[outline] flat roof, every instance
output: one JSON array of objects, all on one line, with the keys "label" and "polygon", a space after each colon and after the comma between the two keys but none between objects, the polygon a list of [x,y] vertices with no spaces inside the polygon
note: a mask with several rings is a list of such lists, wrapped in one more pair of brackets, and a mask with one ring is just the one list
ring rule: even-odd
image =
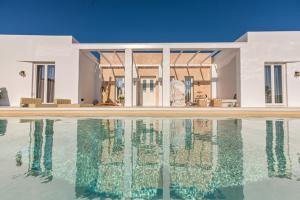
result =
[{"label": "flat roof", "polygon": [[72,44],[76,47],[81,50],[97,51],[98,50],[112,50],[110,49],[119,50],[129,49],[144,50],[160,50],[164,48],[169,48],[172,50],[212,50],[233,49],[238,49],[247,44],[247,42],[216,42],[214,43],[86,43]]}]

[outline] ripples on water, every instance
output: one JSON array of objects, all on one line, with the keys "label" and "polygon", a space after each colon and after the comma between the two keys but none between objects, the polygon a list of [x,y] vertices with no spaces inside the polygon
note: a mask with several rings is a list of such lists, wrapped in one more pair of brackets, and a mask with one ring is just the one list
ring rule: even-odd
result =
[{"label": "ripples on water", "polygon": [[18,119],[0,119],[0,185],[1,194],[4,199],[13,199],[20,195],[26,199],[119,199],[123,198],[142,199],[254,199],[262,197],[276,199],[281,199],[283,195],[288,195],[286,199],[298,199],[300,186],[300,120],[296,119],[291,120],[241,119],[157,119],[153,118],[135,119],[131,118],[115,119]]}]

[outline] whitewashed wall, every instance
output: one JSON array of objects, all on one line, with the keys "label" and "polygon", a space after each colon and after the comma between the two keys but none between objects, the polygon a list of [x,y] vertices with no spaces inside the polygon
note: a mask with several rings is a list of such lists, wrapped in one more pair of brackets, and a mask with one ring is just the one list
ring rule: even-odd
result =
[{"label": "whitewashed wall", "polygon": [[[55,62],[56,67],[55,76],[56,81],[55,84],[55,98],[70,98],[74,104],[78,102],[78,81],[79,71],[78,67],[79,63],[79,53],[78,49],[72,46],[73,38],[70,36],[27,36],[5,35],[0,35],[0,88],[6,88],[9,98],[0,100],[0,105],[18,106],[21,97],[31,97],[32,93],[32,62]],[[20,71],[25,71],[27,77],[21,77],[19,74]]]},{"label": "whitewashed wall", "polygon": [[[265,107],[264,74],[264,66],[265,62],[291,62],[300,61],[300,32],[250,32],[247,34],[248,44],[241,48],[241,107]],[[300,91],[300,85],[296,83],[294,77],[288,74],[287,79],[288,84],[286,89],[289,91]],[[288,97],[290,105],[290,107],[300,107],[300,94],[299,92]],[[288,68],[288,71],[293,69]]]},{"label": "whitewashed wall", "polygon": [[287,87],[288,85],[287,92],[287,98],[288,106],[291,107],[299,107],[300,105],[300,77],[295,77],[295,71],[300,72],[300,62],[295,62],[297,63],[288,63],[287,66]]},{"label": "whitewashed wall", "polygon": [[94,56],[88,53],[84,52],[80,52],[79,63],[79,102],[82,103],[87,103],[91,104],[95,100],[99,98],[99,93],[97,92],[99,89],[99,72],[98,68],[97,61]]},{"label": "whitewashed wall", "polygon": [[237,97],[239,103],[240,101],[240,93],[239,88],[240,80],[240,76],[239,72],[240,64],[239,49],[233,49],[229,50],[224,50],[217,55],[213,58],[213,63],[216,64],[217,68],[217,98],[226,99],[233,99],[233,98],[236,93]]}]

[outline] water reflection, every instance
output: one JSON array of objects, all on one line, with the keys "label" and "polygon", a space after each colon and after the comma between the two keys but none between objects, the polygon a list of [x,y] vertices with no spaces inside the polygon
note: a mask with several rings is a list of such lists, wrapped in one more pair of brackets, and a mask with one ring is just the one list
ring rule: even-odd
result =
[{"label": "water reflection", "polygon": [[[34,126],[33,129],[33,148],[32,146],[33,152],[32,161],[30,161],[31,166],[30,167],[28,171],[27,176],[39,176],[43,177],[44,181],[43,180],[44,183],[49,182],[53,179],[52,170],[52,158],[53,140],[53,136],[54,132],[53,130],[54,120],[37,120],[33,122],[32,122]],[[45,141],[44,146],[44,152],[43,149],[43,141]],[[21,161],[17,161],[17,166],[18,164]],[[44,128],[44,123],[45,125],[45,131]]]},{"label": "water reflection", "polygon": [[4,136],[6,132],[7,126],[7,120],[4,120],[0,119],[0,136]]},{"label": "water reflection", "polygon": [[291,178],[291,175],[290,170],[288,164],[289,159],[287,154],[286,153],[288,149],[287,139],[287,135],[285,132],[284,121],[273,121],[267,120],[266,123],[266,134],[267,132],[266,141],[266,151],[268,163],[268,173],[269,177]]},{"label": "water reflection", "polygon": [[[223,119],[219,120],[197,119],[160,119],[151,118],[147,119],[77,119],[76,167],[76,171],[74,179],[75,194],[76,198],[110,198],[114,199],[129,198],[152,199],[245,199],[245,161],[246,157],[243,136],[250,133],[245,132],[242,119]],[[29,160],[30,166],[27,175],[42,177],[44,182],[52,181],[55,177],[52,165],[55,120],[36,120],[31,122],[32,129]],[[265,130],[264,136],[266,140],[264,148],[267,160],[265,168],[269,177],[286,178],[292,179],[291,165],[289,152],[288,133],[285,121],[281,120],[267,120],[263,126]],[[22,165],[22,156],[17,164]]]}]

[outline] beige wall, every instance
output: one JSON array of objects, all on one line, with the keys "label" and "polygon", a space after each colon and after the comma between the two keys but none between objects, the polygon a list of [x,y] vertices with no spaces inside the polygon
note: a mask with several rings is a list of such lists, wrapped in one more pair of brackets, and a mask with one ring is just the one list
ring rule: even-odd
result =
[{"label": "beige wall", "polygon": [[198,97],[207,95],[208,98],[211,98],[211,71],[210,67],[191,67],[189,68],[177,67],[175,68],[171,68],[171,76],[172,76],[177,80],[184,81],[186,76],[192,76],[193,78],[193,97],[196,98]]}]

